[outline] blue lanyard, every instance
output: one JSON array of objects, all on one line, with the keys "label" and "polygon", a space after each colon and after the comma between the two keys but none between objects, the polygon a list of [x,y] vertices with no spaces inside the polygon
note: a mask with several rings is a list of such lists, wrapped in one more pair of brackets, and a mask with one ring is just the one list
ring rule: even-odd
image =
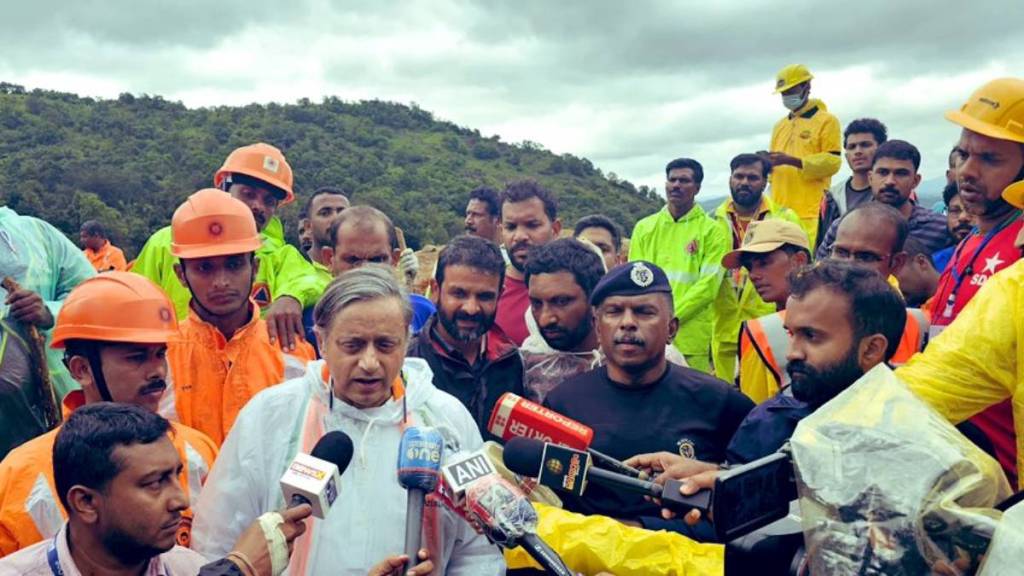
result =
[{"label": "blue lanyard", "polygon": [[47,559],[53,576],[64,576],[64,573],[60,565],[56,547],[56,543],[58,535],[52,540],[47,553]]}]

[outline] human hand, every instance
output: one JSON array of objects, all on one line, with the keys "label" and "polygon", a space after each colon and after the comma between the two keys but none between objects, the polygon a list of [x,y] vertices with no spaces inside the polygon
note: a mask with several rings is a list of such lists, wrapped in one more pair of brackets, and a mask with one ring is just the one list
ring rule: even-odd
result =
[{"label": "human hand", "polygon": [[[717,465],[692,459],[683,458],[679,461],[668,467],[653,482],[664,485],[668,479],[683,481],[678,490],[683,496],[691,496],[702,489],[710,490],[714,488],[715,482],[720,471]],[[682,519],[691,526],[699,522],[701,515],[700,510],[692,509]],[[666,519],[676,518],[676,513],[663,507],[661,516]]]},{"label": "human hand", "polygon": [[418,556],[421,562],[415,566],[405,571],[404,570],[409,558],[405,554],[390,557],[372,567],[367,576],[427,576],[432,573],[434,566],[430,559],[428,550],[424,548],[419,551]]},{"label": "human hand", "polygon": [[5,302],[9,307],[9,315],[17,321],[26,324],[34,325],[42,329],[50,329],[54,324],[54,318],[41,297],[38,293],[22,288],[8,294]]},{"label": "human hand", "polygon": [[304,331],[302,320],[302,307],[298,300],[290,296],[279,296],[272,304],[268,310],[265,318],[271,343],[280,341],[280,346],[282,350],[289,352],[294,350],[299,340],[303,339]]},{"label": "human hand", "polygon": [[419,261],[414,251],[410,248],[405,248],[401,254],[398,263],[398,269],[401,273],[407,284],[411,284],[415,279],[419,270]]},{"label": "human hand", "polygon": [[[274,571],[273,558],[275,552],[271,549],[268,537],[260,521],[256,520],[242,534],[233,549],[229,559],[238,564],[244,572],[248,570],[256,573],[252,576],[275,575],[279,573]],[[305,532],[307,528],[304,520],[312,514],[311,505],[303,504],[279,512],[283,522],[277,525],[274,529],[280,531],[288,547],[288,557],[292,553],[294,541]],[[232,556],[241,557],[248,565],[244,567]],[[283,570],[287,565],[286,561],[284,566],[277,567]]]}]

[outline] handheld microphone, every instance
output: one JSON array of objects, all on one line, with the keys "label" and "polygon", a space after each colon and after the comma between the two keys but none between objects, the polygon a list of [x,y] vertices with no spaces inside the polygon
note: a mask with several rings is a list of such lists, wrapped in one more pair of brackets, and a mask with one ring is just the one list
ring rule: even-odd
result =
[{"label": "handheld microphone", "polygon": [[695,508],[706,514],[711,504],[711,491],[702,490],[691,496],[685,496],[680,493],[681,481],[670,479],[663,485],[631,477],[591,466],[589,453],[527,438],[513,438],[506,443],[503,457],[505,465],[516,474],[537,478],[539,483],[553,489],[582,496],[589,481],[610,489],[639,494],[660,499],[664,507],[677,512],[687,512]]},{"label": "handheld microphone", "polygon": [[422,524],[425,495],[434,491],[439,481],[439,472],[444,443],[441,433],[436,428],[410,426],[404,431],[399,446],[397,473],[399,484],[407,490],[407,507],[405,545],[405,552],[409,559],[409,564],[415,564],[421,545]]},{"label": "handheld microphone", "polygon": [[640,471],[589,447],[593,440],[594,432],[590,427],[547,408],[512,393],[504,393],[496,404],[488,423],[488,432],[506,441],[515,437],[523,437],[566,446],[575,449],[589,451],[596,465],[633,477],[641,477]]},{"label": "handheld microphone", "polygon": [[484,531],[489,540],[503,548],[511,548],[521,546],[549,573],[559,576],[575,576],[554,550],[537,535],[536,528],[538,518],[535,510],[523,494],[514,486],[506,480],[496,475],[481,478],[472,483],[466,490],[466,508],[469,515]]},{"label": "handheld microphone", "polygon": [[298,453],[282,477],[280,483],[285,501],[292,507],[302,504],[311,504],[315,518],[323,519],[336,499],[340,484],[340,477],[349,464],[353,455],[353,445],[350,437],[342,431],[330,431],[319,439],[310,454]]}]

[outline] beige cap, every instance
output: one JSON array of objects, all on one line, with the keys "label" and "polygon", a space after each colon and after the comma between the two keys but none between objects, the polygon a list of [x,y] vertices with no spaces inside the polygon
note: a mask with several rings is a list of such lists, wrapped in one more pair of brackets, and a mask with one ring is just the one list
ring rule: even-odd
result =
[{"label": "beige cap", "polygon": [[806,232],[798,225],[785,220],[775,219],[768,219],[750,223],[746,231],[742,246],[737,250],[727,253],[722,260],[722,265],[727,268],[732,269],[741,267],[741,257],[743,253],[765,254],[780,248],[784,245],[792,245],[810,251],[809,241]]}]

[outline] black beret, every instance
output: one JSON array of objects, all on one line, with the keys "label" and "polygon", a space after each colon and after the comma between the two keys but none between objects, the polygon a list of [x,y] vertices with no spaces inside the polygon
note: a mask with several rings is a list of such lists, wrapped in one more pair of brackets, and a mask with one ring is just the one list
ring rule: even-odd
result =
[{"label": "black beret", "polygon": [[643,261],[634,261],[614,267],[598,283],[591,295],[590,302],[592,306],[598,306],[609,296],[623,295],[630,296],[658,293],[672,293],[671,287],[664,271],[654,263]]}]

